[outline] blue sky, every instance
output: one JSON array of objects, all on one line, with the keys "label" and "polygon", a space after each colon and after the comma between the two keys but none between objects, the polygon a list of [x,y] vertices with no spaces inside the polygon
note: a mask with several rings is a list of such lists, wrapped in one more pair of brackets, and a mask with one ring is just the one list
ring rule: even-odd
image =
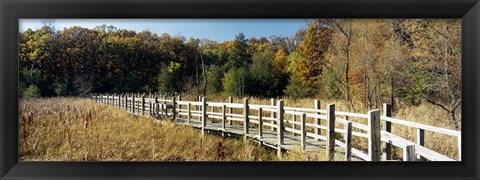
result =
[{"label": "blue sky", "polygon": [[[159,35],[165,32],[173,36],[178,35],[184,36],[188,39],[189,37],[202,38],[206,38],[220,42],[234,39],[236,34],[243,32],[247,38],[258,37],[263,36],[267,38],[272,35],[278,35],[289,36],[294,34],[300,29],[305,29],[310,19],[55,19],[53,25],[58,30],[74,26],[80,26],[86,28],[93,28],[96,26],[104,24],[108,25],[112,25],[120,29],[126,29],[133,30],[138,32],[148,30]],[[42,26],[42,19],[21,19],[19,23],[20,25],[19,29],[21,33],[29,28],[36,30]]]}]

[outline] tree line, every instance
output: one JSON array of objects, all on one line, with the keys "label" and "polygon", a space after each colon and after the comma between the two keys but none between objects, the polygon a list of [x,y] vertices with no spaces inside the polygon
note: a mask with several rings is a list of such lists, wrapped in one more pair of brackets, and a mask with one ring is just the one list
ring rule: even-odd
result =
[{"label": "tree line", "polygon": [[199,95],[257,96],[266,97],[288,96],[298,98],[309,97],[343,99],[350,103],[358,103],[370,109],[380,107],[383,102],[389,102],[394,105],[418,105],[422,103],[429,103],[441,108],[450,115],[451,122],[458,128],[459,117],[456,117],[461,105],[461,21],[456,19],[318,19],[311,22],[293,36],[277,36],[253,38],[246,38],[246,34],[240,33],[232,40],[221,42],[203,39],[174,36],[165,33],[160,35],[147,31],[137,32],[105,25],[99,26],[92,29],[77,27],[55,30],[53,26],[46,25],[37,30],[29,29],[19,34],[20,94],[25,97],[42,96],[73,96],[94,93],[155,92],[183,92]]}]

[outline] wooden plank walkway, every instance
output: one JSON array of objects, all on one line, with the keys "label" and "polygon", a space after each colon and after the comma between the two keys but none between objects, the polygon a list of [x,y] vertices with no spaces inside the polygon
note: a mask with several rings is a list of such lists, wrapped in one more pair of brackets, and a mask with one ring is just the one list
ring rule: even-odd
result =
[{"label": "wooden plank walkway", "polygon": [[[258,128],[251,128],[247,136],[250,140],[259,141],[265,146],[276,149],[278,147],[277,140],[277,132],[267,129],[263,130],[263,138],[261,139],[258,138],[259,130]],[[221,122],[214,122],[210,121],[205,128],[207,131],[211,131],[220,133],[232,134],[238,136],[243,136],[243,125],[234,125],[225,124],[225,130],[223,130]],[[305,153],[307,153],[311,156],[324,156],[325,150],[325,142],[323,141],[315,140],[314,138],[306,137],[306,144]],[[300,137],[292,135],[288,133],[284,135],[284,144],[280,145],[283,151],[293,151],[291,150],[299,151],[301,150],[300,145]],[[197,129],[201,129],[201,121],[191,120],[188,124],[186,119],[177,118],[175,123],[188,125]],[[335,146],[335,155],[342,157],[344,156],[344,148],[338,147],[340,146]],[[352,161],[364,161],[356,156],[352,156]]]},{"label": "wooden plank walkway", "polygon": [[[335,111],[335,104],[328,104],[325,109],[320,109],[320,100],[314,100],[314,108],[284,107],[283,99],[276,102],[272,97],[271,105],[264,105],[248,104],[248,98],[243,99],[243,104],[233,103],[231,96],[227,102],[207,102],[204,97],[199,97],[199,101],[182,101],[180,96],[167,99],[165,94],[161,100],[153,95],[147,96],[134,93],[122,95],[91,95],[92,99],[97,102],[113,105],[137,115],[152,116],[156,119],[173,119],[175,123],[189,126],[200,129],[202,133],[211,132],[222,135],[241,137],[259,142],[263,145],[277,149],[277,153],[280,157],[284,151],[303,151],[311,157],[316,157],[320,156],[328,160],[367,161],[380,161],[391,160],[391,147],[395,146],[403,149],[403,161],[410,161],[426,160],[435,161],[455,161],[455,160],[425,147],[424,142],[424,131],[428,131],[457,137],[459,158],[461,160],[461,132],[397,119],[391,117],[391,106],[384,104],[383,115],[380,114],[380,110],[372,110],[365,114]],[[392,133],[391,128],[392,123],[417,129],[417,142],[413,142]],[[352,136],[368,139],[367,151],[359,150],[352,146]],[[349,120],[349,117],[367,120],[367,125]],[[386,130],[381,130],[380,125],[384,121]],[[343,135],[343,139],[338,139],[337,134]],[[344,127],[338,130],[337,126]],[[285,119],[287,114],[290,119]],[[237,110],[236,114],[233,109]]]}]

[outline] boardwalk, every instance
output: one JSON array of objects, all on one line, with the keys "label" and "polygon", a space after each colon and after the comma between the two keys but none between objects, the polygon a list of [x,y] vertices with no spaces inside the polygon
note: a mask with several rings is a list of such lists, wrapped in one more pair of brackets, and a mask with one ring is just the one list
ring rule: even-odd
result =
[{"label": "boardwalk", "polygon": [[[322,155],[328,160],[340,159],[350,161],[378,161],[391,159],[391,146],[403,148],[403,161],[427,160],[434,161],[456,161],[433,150],[424,147],[424,131],[445,134],[457,137],[459,145],[461,137],[461,132],[392,118],[389,104],[384,104],[383,114],[378,110],[369,111],[368,114],[363,114],[335,111],[335,104],[327,104],[325,109],[320,109],[320,100],[314,100],[314,109],[304,108],[285,107],[282,99],[276,102],[273,98],[270,105],[261,105],[249,104],[247,98],[243,99],[243,104],[234,103],[230,97],[228,102],[207,102],[205,98],[200,97],[198,101],[182,101],[180,97],[172,97],[168,99],[164,96],[160,98],[152,95],[148,96],[136,94],[127,95],[91,95],[94,101],[113,105],[126,110],[131,113],[138,115],[152,116],[157,119],[173,119],[175,123],[188,125],[192,127],[200,129],[202,133],[211,132],[226,136],[238,136],[256,141],[266,146],[277,149],[278,156],[282,156],[285,151],[298,150],[314,156]],[[413,142],[391,133],[391,123],[417,128],[417,142]],[[366,150],[357,149],[352,143],[352,137],[367,139]],[[351,121],[352,118],[367,119],[367,124]],[[380,123],[385,123],[385,130],[380,130]],[[458,150],[460,155],[461,150],[460,145]]]}]

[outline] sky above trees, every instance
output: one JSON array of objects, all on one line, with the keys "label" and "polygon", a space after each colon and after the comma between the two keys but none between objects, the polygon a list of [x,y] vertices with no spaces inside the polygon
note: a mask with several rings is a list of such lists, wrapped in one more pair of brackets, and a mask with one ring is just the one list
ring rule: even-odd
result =
[{"label": "sky above trees", "polygon": [[[247,38],[252,38],[269,37],[272,35],[277,35],[290,36],[295,34],[298,30],[306,28],[311,19],[54,19],[52,25],[57,30],[61,30],[75,26],[91,29],[104,24],[114,26],[120,29],[125,29],[132,30],[139,32],[147,30],[158,35],[165,33],[175,36],[185,36],[187,40],[191,37],[198,38],[205,38],[220,42],[227,40],[233,40],[240,31],[245,34]],[[20,25],[19,29],[21,33],[30,28],[34,30],[41,28],[44,24],[42,19],[21,19],[19,23]]]}]

